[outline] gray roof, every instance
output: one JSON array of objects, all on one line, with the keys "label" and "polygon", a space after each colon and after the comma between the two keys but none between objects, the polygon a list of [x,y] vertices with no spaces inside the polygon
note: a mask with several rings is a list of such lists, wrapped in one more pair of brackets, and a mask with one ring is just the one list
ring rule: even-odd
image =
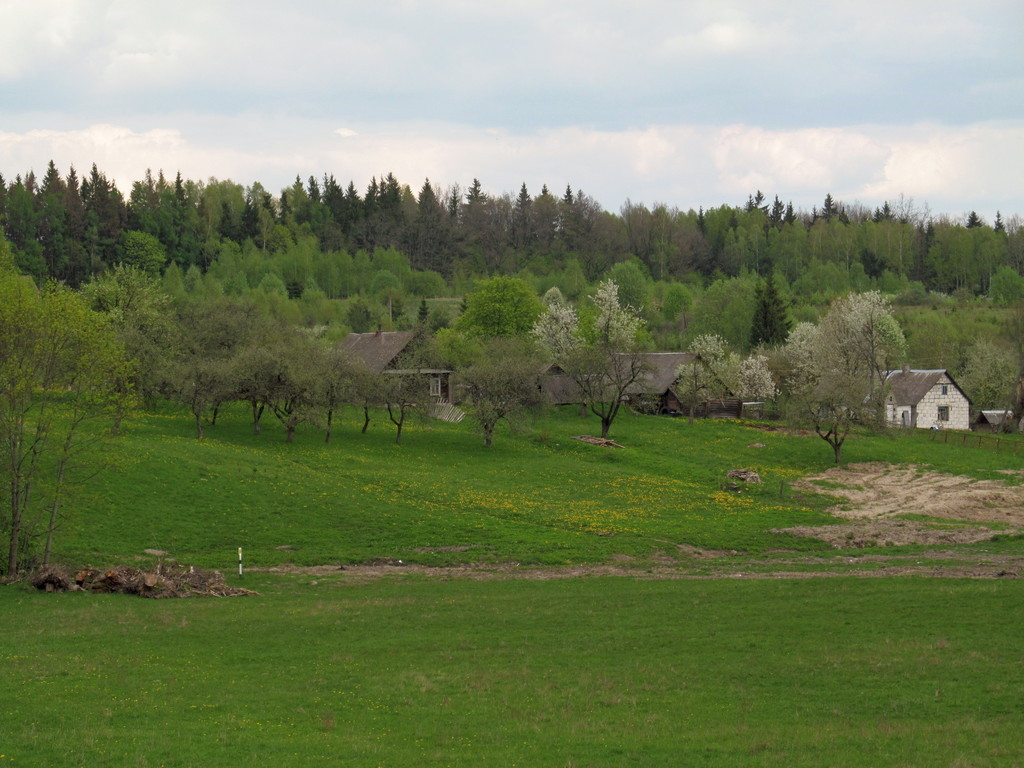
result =
[{"label": "gray roof", "polygon": [[963,394],[962,390],[946,369],[910,370],[905,369],[897,371],[890,372],[886,378],[891,387],[890,399],[897,405],[917,405],[932,388],[944,377]]},{"label": "gray roof", "polygon": [[979,423],[988,423],[992,425],[999,426],[1003,424],[1008,420],[1012,418],[1013,410],[981,410],[975,421]]},{"label": "gray roof", "polygon": [[394,362],[399,355],[413,339],[415,334],[411,332],[386,332],[378,331],[369,333],[350,333],[341,343],[341,348],[347,351],[363,362],[369,369],[375,372],[381,372]]},{"label": "gray roof", "polygon": [[[640,378],[628,389],[631,394],[642,394],[659,396],[672,389],[677,377],[676,372],[680,365],[691,362],[696,357],[693,353],[671,352],[653,352],[641,354],[645,369]],[[578,403],[581,398],[578,387],[571,377],[566,374],[555,364],[546,367],[541,373],[541,388],[554,404],[565,404]]]},{"label": "gray roof", "polygon": [[645,371],[631,390],[639,393],[653,395],[662,395],[673,387],[677,378],[677,371],[680,365],[692,362],[696,357],[694,353],[674,352],[653,352],[643,354]]}]

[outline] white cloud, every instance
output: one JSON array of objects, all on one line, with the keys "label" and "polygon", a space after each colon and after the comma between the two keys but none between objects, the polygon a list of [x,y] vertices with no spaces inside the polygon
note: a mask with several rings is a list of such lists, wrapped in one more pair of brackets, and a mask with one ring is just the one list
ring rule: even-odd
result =
[{"label": "white cloud", "polygon": [[889,141],[890,155],[882,170],[882,178],[876,182],[863,184],[861,192],[867,198],[893,199],[903,191],[923,200],[946,202],[945,212],[958,213],[954,201],[960,201],[960,207],[982,207],[977,201],[988,201],[987,208],[1000,207],[1004,210],[1021,211],[1021,193],[1024,188],[1024,156],[1020,149],[1024,144],[1024,122],[983,124],[957,128],[928,125],[917,126],[897,132]]},{"label": "white cloud", "polygon": [[757,189],[767,190],[810,189],[839,191],[873,176],[888,157],[888,151],[884,144],[855,129],[841,128],[813,128],[794,131],[773,131],[747,126],[731,126],[718,131],[710,138],[710,150],[724,188],[733,195],[743,195]]},{"label": "white cloud", "polygon": [[969,6],[949,0],[865,1],[858,5],[795,0],[784,8],[738,0],[617,3],[606,0],[494,0],[381,0],[375,4],[271,3],[266,0],[185,0],[164,4],[122,0],[0,0],[0,168],[6,177],[54,161],[86,170],[93,161],[124,185],[153,167],[199,179],[213,176],[280,189],[300,176],[327,172],[360,185],[389,170],[416,189],[426,176],[441,185],[478,179],[493,193],[574,185],[613,209],[626,199],[692,206],[741,202],[757,188],[808,208],[827,193],[873,201],[902,193],[926,199],[938,211],[998,205],[1019,210],[1023,108],[1022,50],[1014,36],[1024,22],[1024,5],[1017,0],[979,0]]},{"label": "white cloud", "polygon": [[272,190],[280,190],[299,176],[334,174],[343,184],[352,179],[361,190],[372,177],[392,172],[415,191],[426,177],[439,186],[467,185],[476,177],[491,194],[516,193],[523,182],[536,195],[543,183],[558,194],[570,183],[613,211],[626,200],[691,207],[741,203],[757,189],[808,209],[830,193],[837,199],[875,205],[904,195],[929,204],[934,211],[960,214],[965,208],[1020,213],[1020,179],[1024,177],[1024,122],[974,125],[963,128],[934,126],[813,128],[780,132],[752,126],[656,126],[618,131],[589,130],[576,127],[521,133],[451,124],[423,123],[336,128],[324,122],[250,116],[207,124],[194,117],[188,129],[136,130],[102,123],[82,130],[0,133],[0,151],[6,176],[32,169],[40,174],[51,157],[63,171],[72,163],[83,173],[94,162],[125,191],[150,168],[199,180],[214,176],[247,185],[258,180]]}]

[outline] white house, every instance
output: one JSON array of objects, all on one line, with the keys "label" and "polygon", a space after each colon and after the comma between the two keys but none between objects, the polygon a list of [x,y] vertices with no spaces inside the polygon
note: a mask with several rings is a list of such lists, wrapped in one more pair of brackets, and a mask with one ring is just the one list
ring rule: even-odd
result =
[{"label": "white house", "polygon": [[946,370],[913,370],[905,366],[902,370],[890,372],[886,378],[890,388],[886,404],[887,419],[891,425],[927,429],[933,428],[966,430],[970,428],[970,401]]}]

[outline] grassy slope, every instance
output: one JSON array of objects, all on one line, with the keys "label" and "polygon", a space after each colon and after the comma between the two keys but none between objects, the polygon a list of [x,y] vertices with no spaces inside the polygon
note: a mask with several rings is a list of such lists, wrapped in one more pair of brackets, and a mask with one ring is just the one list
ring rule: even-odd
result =
[{"label": "grassy slope", "polygon": [[[486,450],[471,425],[424,422],[408,427],[401,446],[394,444],[392,427],[381,415],[364,436],[351,419],[337,430],[331,445],[312,429],[300,432],[294,445],[285,444],[275,424],[267,422],[262,436],[251,436],[242,408],[223,414],[204,441],[196,441],[186,418],[176,414],[143,414],[109,452],[114,466],[76,498],[71,519],[57,540],[57,558],[76,563],[132,562],[147,548],[163,549],[181,561],[209,567],[230,567],[241,545],[250,565],[347,563],[389,558],[428,563],[511,561],[545,563],[603,561],[618,553],[642,558],[677,545],[756,552],[780,548],[821,549],[818,543],[767,533],[774,527],[832,522],[822,511],[826,498],[796,497],[787,486],[796,477],[828,468],[831,452],[820,439],[755,430],[736,423],[695,422],[625,415],[616,422],[612,436],[627,447],[621,450],[594,447],[569,438],[596,430],[595,419],[580,420],[570,408],[544,417],[523,434],[499,433],[494,448]],[[927,433],[903,433],[896,437],[851,437],[844,455],[848,462],[874,460],[931,464],[939,470],[993,477],[999,468],[1024,466],[1024,455],[935,444]],[[739,494],[722,490],[723,472],[738,467],[757,469],[766,482]]]}]

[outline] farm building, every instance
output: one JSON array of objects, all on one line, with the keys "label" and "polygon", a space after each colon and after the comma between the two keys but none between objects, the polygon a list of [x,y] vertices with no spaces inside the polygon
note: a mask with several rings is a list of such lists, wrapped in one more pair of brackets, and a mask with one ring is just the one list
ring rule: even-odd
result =
[{"label": "farm building", "polygon": [[680,366],[692,362],[695,358],[695,354],[676,352],[653,352],[643,354],[644,371],[628,393],[630,400],[645,399],[652,402],[657,399],[657,413],[662,414],[678,413],[683,411],[682,396],[676,388],[677,372]]},{"label": "farm building", "polygon": [[971,425],[971,429],[978,432],[995,433],[1012,431],[1013,410],[980,410]]},{"label": "farm building", "polygon": [[887,420],[891,425],[911,428],[932,429],[950,429],[967,430],[970,426],[970,401],[945,369],[915,370],[905,367],[901,370],[888,373],[887,379],[890,389],[886,403]]},{"label": "farm building", "polygon": [[411,364],[407,366],[402,359],[408,357],[407,351],[415,338],[415,333],[406,331],[388,332],[379,330],[369,333],[351,333],[343,339],[340,346],[360,361],[371,371],[375,373],[401,372],[405,373],[413,371],[423,376],[431,398],[438,403],[450,403],[450,370],[444,369],[422,368]]},{"label": "farm building", "polygon": [[[640,354],[643,364],[643,372],[626,393],[626,399],[631,406],[643,411],[665,415],[676,415],[688,413],[688,408],[684,403],[686,393],[677,386],[677,372],[680,366],[692,362],[696,357],[693,353],[673,352],[650,352]],[[542,371],[540,379],[541,389],[553,405],[579,404],[582,396],[572,378],[556,365],[552,364]],[[704,418],[741,418],[744,404],[739,397],[703,401],[696,406],[695,415]],[[761,403],[750,403],[758,408]]]},{"label": "farm building", "polygon": [[[638,379],[629,387],[627,398],[634,403],[644,400],[652,401],[659,413],[677,412],[681,407],[681,400],[674,386],[678,367],[693,360],[694,354],[675,352],[640,353],[643,369]],[[542,391],[553,405],[579,404],[581,400],[580,390],[571,377],[555,364],[551,364],[541,372],[540,381]]]}]

